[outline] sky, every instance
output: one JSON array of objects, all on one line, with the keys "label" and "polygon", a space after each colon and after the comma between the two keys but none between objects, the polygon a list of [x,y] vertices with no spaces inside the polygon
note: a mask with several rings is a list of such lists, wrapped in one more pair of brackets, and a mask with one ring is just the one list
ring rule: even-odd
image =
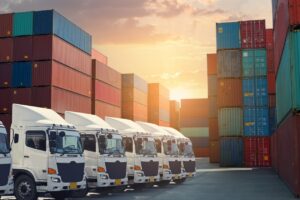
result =
[{"label": "sky", "polygon": [[215,23],[220,22],[259,19],[266,19],[268,29],[272,27],[271,0],[0,0],[0,12],[11,12],[50,9],[55,9],[91,34],[93,38],[93,47],[108,56],[109,65],[122,73],[135,73],[149,82],[158,82],[169,88],[171,99],[202,98],[207,98],[207,87],[206,54],[216,52]]}]

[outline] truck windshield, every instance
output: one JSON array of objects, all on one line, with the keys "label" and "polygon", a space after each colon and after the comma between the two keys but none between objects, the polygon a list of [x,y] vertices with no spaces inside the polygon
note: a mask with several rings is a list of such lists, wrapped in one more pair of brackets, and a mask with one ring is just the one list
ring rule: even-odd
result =
[{"label": "truck windshield", "polygon": [[7,136],[5,128],[0,127],[0,154],[5,154],[9,153],[8,143],[7,138]]},{"label": "truck windshield", "polygon": [[179,151],[180,155],[191,157],[194,156],[193,147],[192,149],[192,144],[188,142],[180,142],[179,145]]},{"label": "truck windshield", "polygon": [[103,146],[100,145],[101,143],[100,138],[99,141],[99,147],[101,155],[102,154],[119,154],[124,155],[125,153],[125,152],[122,139],[120,136],[120,138],[116,138],[112,137],[110,138],[106,137],[106,144]]},{"label": "truck windshield", "polygon": [[138,138],[136,142],[136,153],[139,155],[155,155],[157,154],[156,145],[154,139],[150,138]]},{"label": "truck windshield", "polygon": [[179,150],[177,145],[175,141],[169,140],[168,141],[163,143],[164,149],[165,156],[166,155],[179,155]]},{"label": "truck windshield", "polygon": [[55,141],[55,147],[50,147],[52,148],[52,152],[56,153],[67,154],[81,154],[83,151],[79,133],[75,131],[65,131],[59,130]]}]

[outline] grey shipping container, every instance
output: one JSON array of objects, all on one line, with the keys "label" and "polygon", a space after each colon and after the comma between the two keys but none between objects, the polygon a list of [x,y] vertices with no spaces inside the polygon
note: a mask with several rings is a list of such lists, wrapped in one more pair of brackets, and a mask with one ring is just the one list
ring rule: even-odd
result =
[{"label": "grey shipping container", "polygon": [[225,78],[240,78],[242,75],[242,66],[241,57],[242,53],[241,50],[219,50],[217,54],[218,72],[218,77]]}]

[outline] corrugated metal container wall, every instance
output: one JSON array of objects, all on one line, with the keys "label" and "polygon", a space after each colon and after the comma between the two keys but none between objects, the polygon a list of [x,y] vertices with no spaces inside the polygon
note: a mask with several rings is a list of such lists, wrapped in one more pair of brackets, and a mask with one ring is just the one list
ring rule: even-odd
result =
[{"label": "corrugated metal container wall", "polygon": [[211,141],[215,141],[219,140],[219,133],[218,122],[218,118],[210,118],[209,121],[209,138]]},{"label": "corrugated metal container wall", "polygon": [[11,95],[11,101],[12,105],[13,103],[27,105],[31,105],[32,101],[32,89],[30,88],[16,88],[11,90],[12,94]]},{"label": "corrugated metal container wall", "polygon": [[[0,38],[0,62],[12,62],[13,56],[13,39],[11,38]],[[1,17],[0,19],[1,21]]]},{"label": "corrugated metal container wall", "polygon": [[278,173],[279,169],[278,171],[278,164],[279,166],[278,161],[278,135],[277,130],[271,137],[271,154],[272,166],[276,173]]},{"label": "corrugated metal container wall", "polygon": [[122,74],[122,88],[135,88],[145,93],[148,93],[148,86],[147,82],[136,75],[134,74]]},{"label": "corrugated metal container wall", "polygon": [[276,107],[276,95],[272,94],[269,94],[269,107],[271,108]]},{"label": "corrugated metal container wall", "polygon": [[259,137],[258,140],[258,165],[264,167],[271,167],[271,141],[270,137]]},{"label": "corrugated metal container wall", "polygon": [[272,0],[272,7],[273,21],[274,22],[276,15],[277,8],[278,4],[278,0]]},{"label": "corrugated metal container wall", "polygon": [[209,118],[218,117],[218,113],[217,102],[217,97],[214,96],[210,96],[208,100],[209,100],[208,105],[209,111],[209,115],[208,113]]},{"label": "corrugated metal container wall", "polygon": [[18,88],[19,87],[31,87],[32,85],[32,63],[30,62],[15,62],[14,64],[13,62],[12,75],[12,87]]},{"label": "corrugated metal container wall", "polygon": [[206,148],[199,148],[193,147],[193,150],[195,154],[195,157],[199,158],[202,157],[208,157],[209,155],[209,148],[208,147]]},{"label": "corrugated metal container wall", "polygon": [[240,34],[240,23],[238,22],[232,22],[228,23],[218,23],[216,24],[217,36],[217,49],[236,49],[241,47]]},{"label": "corrugated metal container wall", "polygon": [[209,76],[208,77],[208,96],[213,96],[217,95],[217,89],[218,85],[217,87],[218,82],[217,77],[216,75],[211,75]]},{"label": "corrugated metal container wall", "polygon": [[267,107],[263,108],[259,107],[245,107],[244,110],[244,136],[268,136],[270,135],[269,128],[269,110]]},{"label": "corrugated metal container wall", "polygon": [[221,78],[240,78],[242,75],[242,69],[241,54],[241,50],[221,50],[223,51],[218,51],[217,57],[218,69],[218,77]]},{"label": "corrugated metal container wall", "polygon": [[268,106],[268,86],[267,79],[265,78],[257,78],[253,79],[243,79],[243,98],[244,106]]},{"label": "corrugated metal container wall", "polygon": [[33,49],[33,38],[30,36],[26,36],[28,37],[16,37],[14,38],[13,47],[13,60],[16,61],[28,61],[32,60],[33,56],[32,57]]},{"label": "corrugated metal container wall", "polygon": [[276,108],[272,107],[274,108],[270,108],[269,111],[269,122],[270,134],[271,134],[275,133],[277,125],[276,127]]},{"label": "corrugated metal container wall", "polygon": [[107,84],[99,81],[95,81],[95,98],[96,100],[100,100],[107,103],[117,106],[121,106],[121,93],[120,89],[118,89]]},{"label": "corrugated metal container wall", "polygon": [[220,158],[220,166],[225,167],[238,167],[243,165],[243,142],[242,138],[236,137],[222,137],[220,140],[220,149],[221,153]]},{"label": "corrugated metal container wall", "polygon": [[264,49],[248,49],[242,51],[242,57],[243,73],[243,77],[263,76],[266,76],[267,74],[267,59],[266,50]]},{"label": "corrugated metal container wall", "polygon": [[[0,114],[0,122],[1,120],[4,125],[6,129],[7,133],[10,133],[10,130],[12,122],[12,115],[10,114]],[[10,134],[8,134],[8,141],[10,141],[10,137],[9,139]]]},{"label": "corrugated metal container wall", "polygon": [[209,128],[207,127],[195,127],[197,128],[189,127],[187,128],[186,126],[185,128],[181,127],[180,131],[184,136],[189,137],[196,137],[194,138],[200,137],[204,137],[208,138],[209,134]]},{"label": "corrugated metal container wall", "polygon": [[207,54],[207,74],[210,75],[216,75],[217,73],[217,54]]},{"label": "corrugated metal container wall", "polygon": [[208,114],[208,103],[209,103],[208,99],[182,99],[181,102],[181,106],[180,113],[181,119],[186,118],[191,118],[196,117],[207,118]]},{"label": "corrugated metal container wall", "polygon": [[207,137],[189,137],[192,143],[192,146],[195,148],[208,148],[209,146],[209,142]]},{"label": "corrugated metal container wall", "polygon": [[275,78],[276,80],[275,73],[273,72],[269,72],[267,77],[268,81],[268,93],[271,94],[275,94],[276,92],[276,83]]},{"label": "corrugated metal container wall", "polygon": [[218,84],[218,107],[242,107],[243,103],[242,92],[242,80],[238,79],[219,79]]},{"label": "corrugated metal container wall", "polygon": [[267,56],[267,60],[268,72],[275,72],[274,65],[274,51],[273,53],[274,49],[273,36],[273,29],[267,29],[266,32],[266,46]]},{"label": "corrugated metal container wall", "polygon": [[242,136],[243,134],[243,110],[240,108],[223,108],[219,109],[218,117],[219,131],[219,135],[222,136]]},{"label": "corrugated metal container wall", "polygon": [[209,147],[210,163],[219,163],[220,161],[220,146],[219,141],[212,141],[209,143],[210,149]]},{"label": "corrugated metal container wall", "polygon": [[11,37],[13,32],[13,14],[9,13],[11,14],[1,14],[0,17],[0,37]]},{"label": "corrugated metal container wall", "polygon": [[271,165],[271,141],[269,137],[247,137],[249,138],[244,138],[244,154],[245,166],[248,167],[270,167]]},{"label": "corrugated metal container wall", "polygon": [[21,12],[19,13],[14,13],[13,16],[13,37],[18,36],[33,35],[33,12]]},{"label": "corrugated metal container wall", "polygon": [[100,101],[96,101],[95,104],[95,110],[94,114],[104,119],[107,116],[111,117],[115,117],[120,118],[121,116],[121,107],[111,105]]},{"label": "corrugated metal container wall", "polygon": [[167,110],[161,109],[159,112],[159,118],[161,121],[168,122],[170,121],[170,114],[169,109]]},{"label": "corrugated metal container wall", "polygon": [[257,167],[258,163],[257,165],[258,158],[257,151],[258,148],[257,145],[258,145],[257,141],[257,137],[245,137],[244,139],[243,137],[244,147],[244,163],[245,167]]},{"label": "corrugated metal container wall", "polygon": [[290,25],[297,27],[299,27],[300,21],[300,4],[299,0],[289,0],[289,21]]},{"label": "corrugated metal container wall", "polygon": [[[293,107],[293,111],[298,112],[300,111],[300,92],[299,94],[300,88],[300,32],[293,32],[289,34],[289,36],[291,41],[291,45],[290,49],[292,49],[291,54],[291,65],[292,89]],[[298,4],[299,6],[300,4],[300,3]]]},{"label": "corrugated metal container wall", "polygon": [[54,34],[76,47],[80,49],[88,54],[91,54],[92,46],[92,39],[91,35],[87,33],[82,29],[57,12],[53,10],[46,10],[44,11],[40,11],[34,12],[34,25],[33,29],[35,35],[47,35]]},{"label": "corrugated metal container wall", "polygon": [[10,87],[11,85],[12,69],[12,64],[10,63],[1,63],[0,66],[0,88],[5,87]]},{"label": "corrugated metal container wall", "polygon": [[182,118],[181,121],[181,127],[208,127],[208,117],[204,118],[198,117],[199,118],[194,117],[196,118]]},{"label": "corrugated metal container wall", "polygon": [[122,98],[122,102],[134,102],[132,101],[145,105],[149,104],[148,103],[148,99],[147,94],[137,89],[133,88],[125,88],[123,89],[122,90]]},{"label": "corrugated metal container wall", "polygon": [[148,120],[148,114],[147,116],[148,111],[148,107],[145,105],[140,104],[135,102],[123,102],[122,105],[122,118],[129,119],[136,121],[142,121],[147,122]]},{"label": "corrugated metal container wall", "polygon": [[91,75],[92,73],[91,57],[85,53],[69,44],[64,41],[56,36],[47,35],[45,36],[33,36],[33,60],[37,61],[44,60],[50,60],[52,59],[64,64],[88,75]]},{"label": "corrugated metal container wall", "polygon": [[180,126],[180,103],[175,100],[171,100],[170,103],[170,127],[172,127],[178,130],[179,130]]},{"label": "corrugated metal container wall", "polygon": [[94,49],[92,49],[92,53],[91,55],[92,59],[96,60],[101,63],[107,65],[108,63],[108,57],[103,54],[100,52]]},{"label": "corrugated metal container wall", "polygon": [[252,21],[243,21],[240,23],[241,41],[241,47],[245,49],[250,48],[265,48],[266,44],[266,39],[265,24],[265,20],[256,20]]},{"label": "corrugated metal container wall", "polygon": [[10,88],[6,88],[4,89],[0,89],[0,100],[1,98],[0,105],[0,112],[1,114],[6,113],[10,113],[12,112],[11,101],[11,95],[12,93]]}]

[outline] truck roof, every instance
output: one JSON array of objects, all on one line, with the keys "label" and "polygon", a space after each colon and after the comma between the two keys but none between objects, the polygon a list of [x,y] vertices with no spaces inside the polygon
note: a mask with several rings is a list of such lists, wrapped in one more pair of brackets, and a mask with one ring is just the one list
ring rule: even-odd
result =
[{"label": "truck roof", "polygon": [[181,138],[188,138],[182,134],[182,133],[175,129],[170,127],[161,127],[168,132],[176,137]]},{"label": "truck roof", "polygon": [[55,125],[56,126],[73,127],[73,125],[68,123],[58,114],[54,111],[50,109],[31,106],[17,104],[13,104],[12,119],[12,124],[17,126],[19,125],[26,126],[24,125],[31,126],[51,126]]},{"label": "truck roof", "polygon": [[65,120],[68,122],[73,124],[77,129],[82,130],[99,130],[101,129],[112,130],[116,131],[116,129],[114,128],[105,121],[99,117],[95,115],[82,113],[76,112],[66,111],[65,114]]},{"label": "truck roof", "polygon": [[140,125],[143,128],[148,131],[155,136],[174,136],[172,135],[168,132],[159,126],[155,124],[151,123],[143,122],[139,121],[135,122]]}]

